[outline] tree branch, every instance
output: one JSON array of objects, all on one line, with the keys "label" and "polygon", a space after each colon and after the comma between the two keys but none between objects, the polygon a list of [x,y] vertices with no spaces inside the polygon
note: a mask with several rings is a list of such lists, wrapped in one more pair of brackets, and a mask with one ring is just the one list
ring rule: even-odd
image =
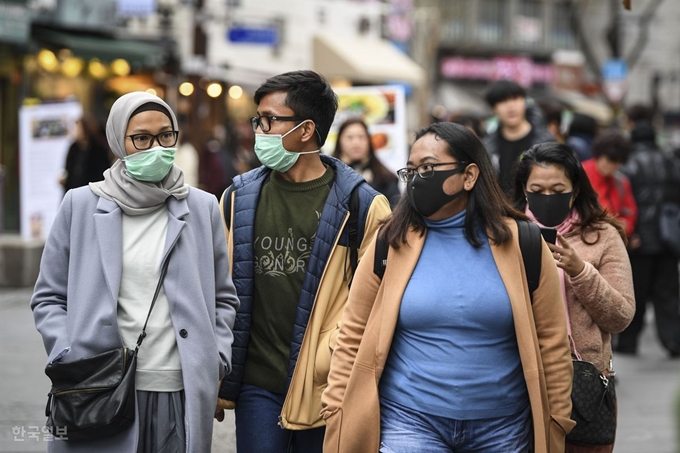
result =
[{"label": "tree branch", "polygon": [[572,25],[575,31],[582,51],[586,60],[586,62],[589,68],[595,76],[598,83],[602,81],[602,74],[601,65],[597,58],[587,37],[583,25],[583,20],[581,12],[580,2],[576,0],[571,1],[574,13],[572,16]]},{"label": "tree branch", "polygon": [[649,36],[649,30],[651,22],[655,15],[656,11],[664,0],[651,0],[639,18],[638,23],[639,30],[637,39],[632,49],[625,60],[627,64],[629,71],[631,71],[638,61],[642,53],[648,42]]}]

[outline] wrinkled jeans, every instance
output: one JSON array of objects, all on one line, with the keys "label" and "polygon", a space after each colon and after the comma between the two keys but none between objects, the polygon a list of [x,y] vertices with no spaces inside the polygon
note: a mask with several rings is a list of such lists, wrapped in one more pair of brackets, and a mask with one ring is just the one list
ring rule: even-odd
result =
[{"label": "wrinkled jeans", "polygon": [[381,400],[381,453],[482,453],[528,453],[533,437],[530,405],[517,414],[496,418],[473,420],[458,420],[422,413],[383,398]]},{"label": "wrinkled jeans", "polygon": [[236,402],[235,413],[237,453],[321,453],[323,448],[323,442],[325,427],[308,430],[294,431],[283,429],[277,424],[285,398],[285,394],[279,394],[267,391],[251,385],[244,384]]}]

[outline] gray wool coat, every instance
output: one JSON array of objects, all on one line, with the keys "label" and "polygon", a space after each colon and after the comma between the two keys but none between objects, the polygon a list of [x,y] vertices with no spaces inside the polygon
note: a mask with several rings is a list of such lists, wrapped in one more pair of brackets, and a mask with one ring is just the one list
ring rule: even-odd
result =
[{"label": "gray wool coat", "polygon": [[[220,213],[216,198],[205,192],[191,187],[188,197],[182,200],[168,197],[168,226],[163,261],[171,251],[164,284],[182,367],[185,397],[185,421],[187,452],[209,452],[211,447],[213,419],[217,398],[218,382],[230,368],[231,361],[232,329],[239,303],[229,272],[226,242]],[[122,267],[122,210],[114,202],[97,196],[86,186],[68,192],[64,198],[44,249],[39,275],[31,302],[37,329],[43,337],[49,363],[70,348],[60,360],[69,361],[88,357],[123,346],[117,323],[117,303]],[[52,441],[47,449],[51,452],[136,452],[138,425],[130,428],[112,437],[93,442]]]}]

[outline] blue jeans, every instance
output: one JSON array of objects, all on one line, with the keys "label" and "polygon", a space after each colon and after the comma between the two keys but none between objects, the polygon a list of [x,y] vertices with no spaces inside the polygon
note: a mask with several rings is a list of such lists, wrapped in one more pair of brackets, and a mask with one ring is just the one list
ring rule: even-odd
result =
[{"label": "blue jeans", "polygon": [[244,384],[237,400],[235,410],[237,453],[321,453],[323,448],[323,442],[325,427],[299,431],[292,431],[283,429],[278,425],[278,421],[286,395],[267,391],[251,385]]},{"label": "blue jeans", "polygon": [[499,453],[528,453],[532,440],[531,410],[529,406],[517,414],[503,417],[475,420],[458,420],[422,413],[383,398],[381,398],[381,453],[468,453],[472,452]]}]

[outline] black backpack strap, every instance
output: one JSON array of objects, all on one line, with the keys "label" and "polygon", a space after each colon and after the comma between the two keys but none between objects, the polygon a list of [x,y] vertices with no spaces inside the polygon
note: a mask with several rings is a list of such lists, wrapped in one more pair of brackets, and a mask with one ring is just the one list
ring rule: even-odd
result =
[{"label": "black backpack strap", "polygon": [[533,293],[537,288],[539,284],[541,271],[541,260],[542,252],[541,235],[539,227],[535,224],[529,221],[517,220],[518,230],[518,237],[526,274],[531,300],[533,304]]},{"label": "black backpack strap", "polygon": [[386,268],[389,245],[385,239],[381,235],[382,226],[379,230],[376,240],[375,250],[374,257],[374,273],[381,279],[382,279]]},{"label": "black backpack strap", "polygon": [[359,203],[358,186],[351,191],[349,203],[349,210],[350,216],[347,225],[350,267],[352,272],[349,282],[350,286],[358,265],[358,250],[359,246],[358,241]]},{"label": "black backpack strap", "polygon": [[230,229],[231,227],[231,204],[232,206],[231,196],[233,189],[233,185],[230,185],[225,191],[223,195],[223,215],[226,227]]}]

